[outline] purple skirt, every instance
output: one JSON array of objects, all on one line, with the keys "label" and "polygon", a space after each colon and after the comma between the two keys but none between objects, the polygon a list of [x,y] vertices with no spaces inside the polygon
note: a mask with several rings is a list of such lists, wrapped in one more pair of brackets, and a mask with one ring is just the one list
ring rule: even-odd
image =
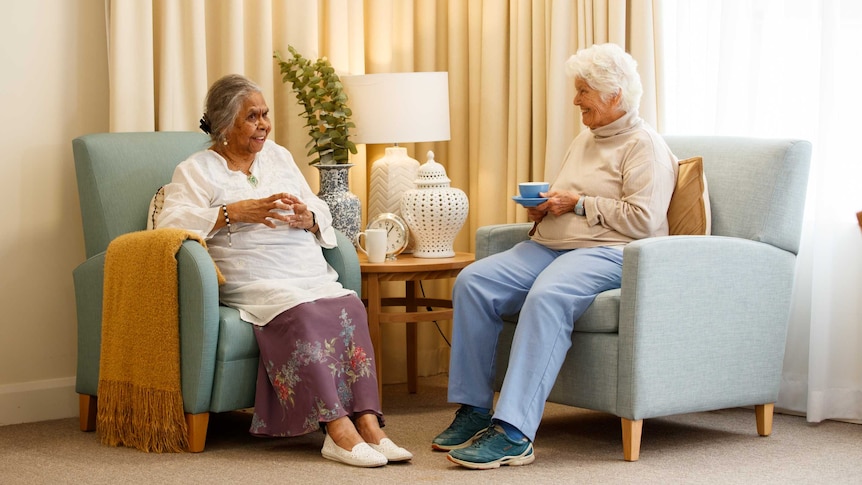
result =
[{"label": "purple skirt", "polygon": [[254,415],[250,430],[253,435],[283,437],[303,435],[320,429],[320,423],[329,422],[344,416],[353,417],[369,412],[377,415],[382,422],[373,350],[368,328],[366,310],[360,299],[353,295],[324,299],[298,305],[280,314],[265,326],[255,326],[255,335],[260,351]]}]

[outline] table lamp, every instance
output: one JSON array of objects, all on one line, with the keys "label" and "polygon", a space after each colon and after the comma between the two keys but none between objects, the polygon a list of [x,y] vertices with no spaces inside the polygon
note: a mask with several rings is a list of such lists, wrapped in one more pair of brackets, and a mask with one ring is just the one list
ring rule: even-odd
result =
[{"label": "table lamp", "polygon": [[341,77],[352,114],[351,119],[356,125],[353,136],[354,143],[371,144],[394,144],[385,149],[385,156],[373,162],[370,173],[368,212],[368,221],[373,220],[377,215],[388,212],[401,215],[400,203],[404,192],[415,187],[420,162],[408,156],[406,148],[397,145],[407,143],[442,141],[450,139],[448,80],[448,72],[417,72],[413,73],[383,73]]}]

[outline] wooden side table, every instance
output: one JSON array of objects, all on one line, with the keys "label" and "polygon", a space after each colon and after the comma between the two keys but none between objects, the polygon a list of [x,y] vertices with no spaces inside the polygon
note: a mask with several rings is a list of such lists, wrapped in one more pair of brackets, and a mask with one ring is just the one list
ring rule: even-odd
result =
[{"label": "wooden side table", "polygon": [[[438,320],[450,320],[453,314],[451,299],[425,298],[418,292],[417,281],[449,278],[454,277],[465,267],[476,259],[474,254],[458,252],[453,258],[417,258],[409,254],[400,254],[396,260],[379,263],[369,263],[364,253],[359,255],[362,281],[365,288],[369,330],[375,355],[379,392],[382,400],[382,351],[380,323],[406,323],[407,339],[408,389],[410,393],[416,393],[417,369],[417,323]],[[384,281],[405,281],[405,297],[382,298],[379,284]],[[404,307],[404,312],[383,312],[383,307]],[[430,311],[418,311],[427,307],[432,307]]]}]

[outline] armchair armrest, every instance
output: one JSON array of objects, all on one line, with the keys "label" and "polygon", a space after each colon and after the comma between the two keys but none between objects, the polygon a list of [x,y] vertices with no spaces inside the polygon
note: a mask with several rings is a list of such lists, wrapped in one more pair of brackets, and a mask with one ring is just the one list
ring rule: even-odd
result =
[{"label": "armchair armrest", "polygon": [[533,223],[513,223],[511,224],[502,224],[483,226],[478,229],[476,235],[476,260],[509,249],[519,242],[529,239],[528,233]]},{"label": "armchair armrest", "polygon": [[186,240],[177,252],[179,317],[182,388],[184,406],[188,412],[196,413],[209,408],[215,371],[216,353],[219,331],[219,294],[217,278],[213,261],[206,249],[196,241]]},{"label": "armchair armrest", "polygon": [[77,354],[76,393],[97,396],[100,359],[102,306],[103,294],[104,266],[106,253],[103,251],[92,256],[78,266],[73,271],[73,277],[76,301],[77,333]]},{"label": "armchair armrest", "polygon": [[634,420],[678,413],[774,402],[778,393],[795,267],[795,255],[771,245],[745,239],[713,236],[672,236],[645,239],[630,243],[625,247],[620,305],[619,342],[619,412],[622,417]]},{"label": "armchair armrest", "polygon": [[361,295],[361,273],[357,253],[352,241],[349,240],[343,233],[336,229],[335,231],[338,243],[336,247],[324,249],[323,253],[329,265],[333,267],[339,275],[338,281],[346,288],[355,291],[357,295]]}]

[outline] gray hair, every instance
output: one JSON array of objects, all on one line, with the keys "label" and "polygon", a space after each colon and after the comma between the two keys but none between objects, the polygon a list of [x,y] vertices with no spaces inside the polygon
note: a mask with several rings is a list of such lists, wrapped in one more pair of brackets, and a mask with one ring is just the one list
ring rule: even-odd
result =
[{"label": "gray hair", "polygon": [[206,96],[204,113],[201,123],[201,128],[210,135],[213,142],[224,141],[227,133],[232,126],[246,98],[252,94],[262,92],[259,86],[244,76],[236,74],[231,74],[222,77],[212,84]]},{"label": "gray hair", "polygon": [[620,108],[625,112],[629,112],[638,108],[643,91],[640,77],[637,71],[637,62],[617,44],[607,43],[593,45],[588,48],[580,50],[566,61],[565,69],[568,76],[582,79],[593,89],[599,92],[605,101],[619,92],[621,96]]}]

